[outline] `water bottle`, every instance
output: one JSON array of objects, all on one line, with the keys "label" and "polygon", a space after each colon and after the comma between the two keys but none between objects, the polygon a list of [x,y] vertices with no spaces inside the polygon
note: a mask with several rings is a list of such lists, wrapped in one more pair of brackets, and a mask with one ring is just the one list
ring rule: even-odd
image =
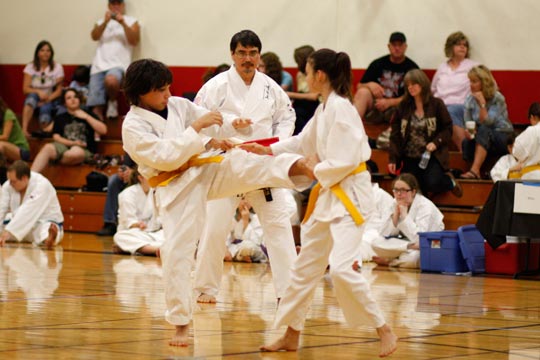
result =
[{"label": "water bottle", "polygon": [[422,169],[426,169],[429,162],[431,156],[431,152],[426,150],[422,155],[421,159],[418,166]]}]

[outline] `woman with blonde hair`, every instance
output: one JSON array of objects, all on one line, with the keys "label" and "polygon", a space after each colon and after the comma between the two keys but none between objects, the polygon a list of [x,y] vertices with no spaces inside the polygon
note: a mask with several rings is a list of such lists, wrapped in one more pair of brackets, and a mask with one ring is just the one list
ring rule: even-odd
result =
[{"label": "woman with blonde hair", "polygon": [[496,83],[489,69],[483,65],[474,66],[468,73],[471,93],[466,99],[464,117],[465,123],[474,121],[476,130],[474,137],[467,132],[466,138],[463,142],[463,158],[468,161],[472,161],[471,169],[460,177],[467,179],[476,179],[481,177],[480,171],[482,166],[488,155],[493,155],[499,157],[508,153],[506,145],[508,136],[513,133],[513,127],[508,118],[508,114],[506,102],[504,96],[498,91]]}]

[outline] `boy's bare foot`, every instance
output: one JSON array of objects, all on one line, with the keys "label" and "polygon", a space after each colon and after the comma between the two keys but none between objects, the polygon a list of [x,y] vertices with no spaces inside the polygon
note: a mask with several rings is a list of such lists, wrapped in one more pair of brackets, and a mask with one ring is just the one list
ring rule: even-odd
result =
[{"label": "boy's bare foot", "polygon": [[372,261],[376,263],[378,265],[385,266],[389,266],[390,262],[390,261],[384,258],[377,256],[373,256],[372,259]]},{"label": "boy's bare foot", "polygon": [[48,232],[48,237],[45,239],[44,244],[48,249],[51,249],[55,243],[56,238],[58,233],[58,227],[56,224],[52,223],[51,222]]},{"label": "boy's bare foot", "polygon": [[198,304],[199,303],[210,303],[215,304],[217,301],[215,296],[207,294],[201,293],[197,299]]},{"label": "boy's bare foot", "polygon": [[295,330],[290,327],[288,327],[284,335],[277,340],[273,343],[269,345],[264,345],[260,347],[261,352],[262,351],[274,352],[281,351],[297,351],[299,342],[300,331]]},{"label": "boy's bare foot", "polygon": [[172,339],[168,342],[170,346],[174,346],[187,347],[188,345],[189,325],[176,325],[176,332]]},{"label": "boy's bare foot", "polygon": [[379,357],[384,357],[388,356],[394,352],[397,348],[397,344],[398,338],[393,332],[391,328],[386,324],[381,327],[376,329],[377,333],[380,338],[381,344]]}]

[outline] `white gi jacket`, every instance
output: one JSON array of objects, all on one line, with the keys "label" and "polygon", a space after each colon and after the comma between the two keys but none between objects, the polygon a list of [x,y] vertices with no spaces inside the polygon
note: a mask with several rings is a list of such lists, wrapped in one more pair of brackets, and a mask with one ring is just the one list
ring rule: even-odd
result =
[{"label": "white gi jacket", "polygon": [[387,236],[392,236],[397,235],[401,232],[411,243],[419,243],[419,232],[434,231],[439,231],[444,230],[443,215],[435,205],[428,199],[422,195],[417,193],[411,205],[406,217],[396,225],[395,227],[391,218],[396,205],[395,199],[392,209],[392,211],[388,217],[380,235]]},{"label": "white gi jacket", "polygon": [[236,134],[235,136],[243,140],[261,139],[276,136],[282,140],[291,136],[294,130],[295,120],[295,113],[289,98],[282,88],[276,82],[266,75],[257,71],[249,87],[245,84],[233,65],[228,71],[218,74],[207,82],[199,91],[194,101],[197,104],[211,110],[217,110],[225,114],[230,114],[242,118],[251,119],[253,123],[250,132]]},{"label": "white gi jacket", "polygon": [[494,183],[495,182],[508,179],[509,169],[518,164],[518,162],[512,154],[508,154],[501,157],[496,163],[490,171],[490,175]]},{"label": "white gi jacket", "polygon": [[[191,126],[191,119],[195,120],[208,112],[208,110],[198,106],[185,99],[177,97],[170,97],[168,105],[168,116],[166,120],[157,114],[136,106],[132,106],[123,123],[122,130],[122,136],[124,149],[137,164],[139,172],[148,179],[164,171],[171,171],[177,169],[192,157],[205,151],[205,140]],[[184,188],[194,181],[204,170],[200,167],[191,167],[175,180],[175,186],[160,187],[155,191],[160,206],[164,207],[171,203]],[[214,126],[203,130],[207,135],[217,137],[229,137],[237,134],[232,125],[233,117],[224,117],[224,121],[221,127]],[[160,141],[156,143],[156,136]]]},{"label": "white gi jacket", "polygon": [[[540,123],[533,126],[530,126],[518,136],[516,137],[513,149],[513,155],[518,161],[523,162],[523,166],[538,165],[540,164]],[[536,170],[523,175],[521,179],[536,180],[540,180],[540,171]]]},{"label": "white gi jacket", "polygon": [[119,222],[118,227],[118,231],[130,229],[131,226],[143,221],[147,226],[143,231],[148,232],[158,231],[162,226],[154,214],[153,189],[150,189],[147,195],[140,184],[135,184],[123,190],[118,196],[119,209],[118,218]]},{"label": "white gi jacket", "polygon": [[55,189],[48,179],[39,173],[31,172],[27,188],[23,199],[21,199],[20,193],[15,190],[7,180],[3,185],[0,203],[0,218],[3,222],[8,212],[12,213],[11,221],[6,226],[0,225],[0,229],[4,228],[8,231],[19,241],[23,240],[33,229],[37,224],[48,221],[52,221],[58,224],[63,223],[64,219]]},{"label": "white gi jacket", "polygon": [[339,183],[344,191],[366,220],[374,208],[373,195],[370,181],[364,181],[370,177],[368,170],[349,177],[351,172],[357,168],[359,164],[368,160],[372,153],[366,140],[366,135],[360,117],[355,109],[348,100],[332,92],[329,96],[325,104],[320,104],[312,118],[298,135],[271,145],[272,151],[275,155],[283,153],[295,153],[307,156],[317,154],[321,162],[315,166],[314,172],[321,186],[319,196],[312,217],[320,222],[328,222],[346,215],[347,211],[342,202],[331,192],[330,187]]}]

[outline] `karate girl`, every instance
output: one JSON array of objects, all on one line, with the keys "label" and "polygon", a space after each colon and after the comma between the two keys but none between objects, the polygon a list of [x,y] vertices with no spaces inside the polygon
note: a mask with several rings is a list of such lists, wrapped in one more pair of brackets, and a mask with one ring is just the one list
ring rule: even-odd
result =
[{"label": "karate girl", "polygon": [[186,99],[171,96],[172,73],[164,64],[150,59],[142,59],[132,63],[127,70],[124,85],[125,94],[132,105],[122,125],[122,137],[125,150],[138,165],[138,170],[155,189],[155,199],[165,238],[160,254],[162,260],[166,305],[166,320],[175,326],[176,332],[169,344],[175,346],[188,346],[189,322],[192,318],[190,273],[193,265],[196,242],[200,238],[205,219],[206,200],[231,196],[264,187],[294,187],[295,183],[301,188],[310,184],[308,176],[295,176],[310,174],[307,160],[298,155],[288,154],[275,157],[254,155],[237,148],[220,156],[208,151],[204,156],[197,156],[206,151],[206,145],[230,148],[232,144],[212,138],[207,144],[200,133],[202,129],[223,136],[228,131],[249,126],[251,121],[238,119],[224,119],[219,112],[211,112],[192,103]]},{"label": "karate girl", "polygon": [[[321,49],[310,55],[307,65],[307,81],[311,91],[322,94],[323,102],[300,134],[267,147],[253,144],[242,146],[250,151],[262,154],[298,153],[308,157],[315,156],[321,161],[314,166],[314,176],[319,183],[313,190],[306,214],[312,213],[302,226],[302,249],[292,269],[291,284],[279,304],[274,327],[288,326],[284,335],[272,344],[260,347],[263,351],[297,350],[299,342],[299,335],[304,326],[306,314],[319,281],[324,274],[328,264],[336,295],[348,323],[352,326],[370,325],[376,328],[381,341],[380,356],[387,356],[396,350],[397,338],[385,320],[371,293],[369,286],[362,274],[354,270],[352,266],[358,254],[364,229],[364,222],[374,206],[370,177],[365,164],[371,153],[361,119],[350,101],[351,65],[348,55],[327,49]],[[313,198],[319,188],[318,198]]]}]

